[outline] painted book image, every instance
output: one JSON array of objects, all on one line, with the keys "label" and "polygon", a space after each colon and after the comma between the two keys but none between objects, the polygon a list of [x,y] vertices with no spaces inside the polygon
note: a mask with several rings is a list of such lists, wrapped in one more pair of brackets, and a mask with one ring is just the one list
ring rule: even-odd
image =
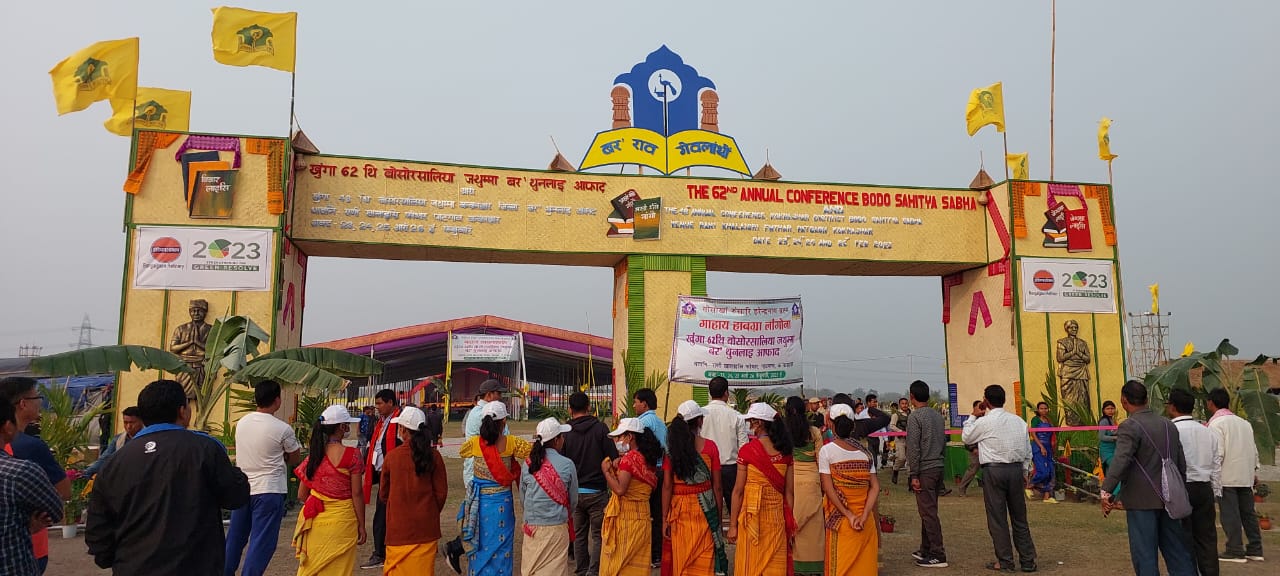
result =
[{"label": "painted book image", "polygon": [[634,203],[635,226],[633,236],[634,240],[660,240],[662,203],[661,198],[638,200]]},{"label": "painted book image", "polygon": [[1067,232],[1066,207],[1060,204],[1045,212],[1046,222],[1042,229],[1044,236],[1043,246],[1047,248],[1067,248]]},{"label": "painted book image", "polygon": [[194,218],[215,218],[222,219],[231,218],[233,208],[235,183],[237,170],[209,170],[197,172],[193,185],[192,194],[189,205],[189,217]]},{"label": "painted book image", "polygon": [[630,189],[611,200],[613,209],[607,218],[610,228],[606,234],[607,238],[617,238],[632,237],[634,233],[634,216],[635,204],[639,199],[639,195],[634,189]]}]

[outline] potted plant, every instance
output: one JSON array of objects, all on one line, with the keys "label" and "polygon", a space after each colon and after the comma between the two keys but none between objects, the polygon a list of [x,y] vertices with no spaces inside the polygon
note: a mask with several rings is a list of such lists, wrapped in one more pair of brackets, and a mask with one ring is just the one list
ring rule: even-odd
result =
[{"label": "potted plant", "polygon": [[1254,495],[1255,503],[1262,503],[1270,493],[1270,489],[1268,484],[1259,482],[1257,486],[1254,487]]},{"label": "potted plant", "polygon": [[1260,529],[1265,530],[1271,530],[1271,519],[1267,514],[1263,513],[1258,514],[1259,525]]},{"label": "potted plant", "polygon": [[889,515],[881,515],[879,518],[880,528],[881,532],[888,533],[893,533],[896,522],[893,516]]}]

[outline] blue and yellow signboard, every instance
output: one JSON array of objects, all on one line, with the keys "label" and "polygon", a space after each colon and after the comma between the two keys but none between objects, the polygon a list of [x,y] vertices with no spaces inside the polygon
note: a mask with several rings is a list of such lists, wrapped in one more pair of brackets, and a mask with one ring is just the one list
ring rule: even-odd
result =
[{"label": "blue and yellow signboard", "polygon": [[597,134],[579,167],[583,170],[602,166],[630,164],[652,168],[663,175],[696,166],[716,167],[747,175],[751,173],[735,140],[718,132],[718,96],[713,83],[699,74],[666,46],[662,46],[627,73],[617,76],[615,85],[625,90],[621,97],[615,96],[614,129]]}]

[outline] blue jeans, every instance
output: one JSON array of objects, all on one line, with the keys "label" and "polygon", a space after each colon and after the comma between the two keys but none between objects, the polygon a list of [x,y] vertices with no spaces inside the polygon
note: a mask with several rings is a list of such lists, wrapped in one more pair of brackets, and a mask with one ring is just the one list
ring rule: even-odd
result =
[{"label": "blue jeans", "polygon": [[241,554],[247,543],[249,551],[245,555],[241,576],[261,576],[265,571],[276,549],[281,521],[284,514],[284,494],[258,494],[250,496],[249,504],[232,512],[226,540],[225,576],[234,576],[240,564]]},{"label": "blue jeans", "polygon": [[1160,576],[1157,552],[1163,555],[1169,576],[1196,576],[1197,570],[1189,550],[1187,549],[1180,521],[1172,519],[1162,508],[1157,510],[1126,510],[1131,559],[1136,576]]}]

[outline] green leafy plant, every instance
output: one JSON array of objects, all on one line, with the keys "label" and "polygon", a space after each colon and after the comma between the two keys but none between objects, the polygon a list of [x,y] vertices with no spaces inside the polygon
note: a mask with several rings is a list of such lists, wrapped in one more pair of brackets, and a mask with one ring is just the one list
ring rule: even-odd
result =
[{"label": "green leafy plant", "polygon": [[140,370],[148,370],[157,369],[172,373],[189,373],[191,368],[176,355],[167,351],[147,346],[129,345],[112,345],[88,348],[51,355],[32,358],[30,362],[30,371],[36,374],[59,377],[100,374],[131,371],[135,367]]},{"label": "green leafy plant", "polygon": [[780,395],[772,392],[765,392],[754,397],[752,401],[756,403],[765,403],[780,411],[784,408],[786,398]]},{"label": "green leafy plant", "polygon": [[549,406],[545,404],[537,404],[529,409],[529,419],[540,421],[547,418],[555,418],[562,422],[567,421],[569,417],[568,408]]},{"label": "green leafy plant", "polygon": [[747,388],[737,388],[731,390],[734,409],[740,413],[744,413],[748,410],[749,406],[752,401],[751,396],[751,390]]},{"label": "green leafy plant", "polygon": [[75,459],[86,450],[90,436],[90,426],[97,417],[108,410],[101,400],[81,407],[77,407],[65,383],[50,385],[40,384],[39,389],[48,407],[41,412],[41,437],[49,446],[56,461],[64,468],[70,467]]},{"label": "green leafy plant", "polygon": [[[645,377],[643,359],[633,354],[625,348],[621,354],[624,366],[625,381],[627,394],[621,405],[615,408],[622,417],[638,417],[634,410],[631,401],[637,391],[643,388],[648,388],[654,390],[656,394],[662,387],[668,385],[667,376],[664,372],[656,370]],[[669,398],[669,387],[667,393]]]},{"label": "green leafy plant", "polygon": [[[1240,350],[1224,338],[1212,352],[1196,352],[1152,370],[1143,378],[1150,394],[1150,405],[1153,411],[1161,414],[1171,389],[1181,389],[1191,392],[1196,398],[1195,416],[1202,418],[1208,417],[1205,401],[1208,391],[1224,387],[1231,396],[1230,410],[1251,423],[1259,457],[1263,464],[1274,465],[1276,448],[1280,440],[1280,399],[1266,392],[1270,386],[1268,377],[1261,367],[1268,362],[1280,362],[1277,358],[1261,355],[1234,371],[1226,361]],[[1201,370],[1201,386],[1193,386],[1190,376],[1196,370]]]}]

